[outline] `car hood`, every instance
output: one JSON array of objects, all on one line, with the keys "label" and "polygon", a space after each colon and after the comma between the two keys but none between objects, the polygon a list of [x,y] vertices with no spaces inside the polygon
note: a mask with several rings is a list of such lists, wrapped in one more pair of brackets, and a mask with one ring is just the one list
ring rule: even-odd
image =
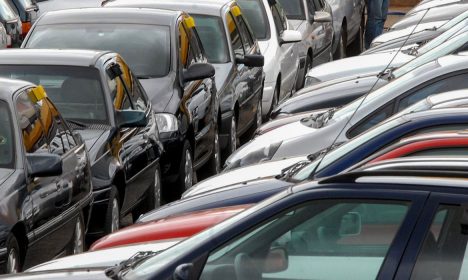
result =
[{"label": "car hood", "polygon": [[85,144],[89,154],[91,162],[94,162],[100,149],[107,140],[108,137],[110,133],[110,128],[109,130],[99,129],[86,129],[84,130],[77,130],[77,131],[81,136]]},{"label": "car hood", "polygon": [[104,269],[101,268],[97,269],[88,269],[66,270],[45,271],[37,272],[31,272],[16,274],[11,274],[7,275],[5,279],[24,280],[34,280],[38,279],[45,280],[65,279],[72,280],[101,280],[99,279],[108,280],[110,279],[105,275]]},{"label": "car hood", "polygon": [[243,183],[254,180],[280,175],[283,169],[285,169],[303,160],[307,160],[305,156],[299,156],[301,157],[296,157],[262,163],[242,168],[235,169],[209,178],[195,185],[182,195],[183,198],[189,197],[197,195],[233,185]]},{"label": "car hood", "polygon": [[290,29],[299,31],[299,27],[300,28],[303,23],[304,25],[304,20],[288,20],[288,21],[290,28]]},{"label": "car hood", "polygon": [[166,112],[167,105],[168,105],[173,95],[173,91],[174,79],[175,75],[170,75],[163,77],[159,78],[141,79],[139,80],[150,100],[152,104],[154,112]]},{"label": "car hood", "polygon": [[149,251],[160,252],[180,242],[183,239],[173,239],[164,241],[143,243],[129,246],[124,246],[88,252],[56,259],[36,266],[27,270],[27,272],[32,272],[47,271],[69,269],[94,269],[99,268],[103,269],[117,265],[121,262],[128,259],[137,253],[143,251]]},{"label": "car hood", "polygon": [[[218,91],[222,90],[226,85],[226,81],[229,76],[229,75],[233,68],[231,63],[223,63],[221,64],[212,64],[215,69],[215,80],[216,86]],[[217,94],[220,95],[222,94]]]},{"label": "car hood", "polygon": [[410,26],[402,29],[390,31],[383,34],[374,39],[373,44],[378,43],[384,43],[393,40],[408,36],[419,32],[424,32],[424,31],[432,29],[437,28],[447,22],[445,21],[435,21],[433,22],[421,23],[415,28],[414,26]]},{"label": "car hood", "polygon": [[391,51],[393,52],[378,53],[358,56],[342,59],[317,66],[312,69],[308,72],[307,76],[315,78],[322,82],[344,77],[348,77],[352,78],[363,75],[377,74],[385,70],[387,66],[392,67],[398,67],[415,58],[414,56],[408,55],[401,52]]}]

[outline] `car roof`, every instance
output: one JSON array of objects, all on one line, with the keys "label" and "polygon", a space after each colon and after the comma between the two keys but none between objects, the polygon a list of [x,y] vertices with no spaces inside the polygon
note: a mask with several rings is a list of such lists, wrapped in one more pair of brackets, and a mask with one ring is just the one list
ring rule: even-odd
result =
[{"label": "car roof", "polygon": [[0,64],[17,65],[50,65],[73,66],[81,66],[85,67],[94,66],[96,62],[101,56],[111,52],[107,51],[87,50],[43,49],[11,49],[9,50],[0,50]]},{"label": "car roof", "polygon": [[442,93],[429,96],[427,98],[433,106],[441,103],[463,99],[468,99],[468,91],[467,89],[463,89],[461,90],[456,90]]},{"label": "car roof", "polygon": [[118,0],[109,2],[104,6],[113,7],[132,7],[155,8],[159,8],[173,10],[182,10],[192,14],[205,14],[219,16],[222,8],[227,5],[229,5],[235,1],[231,0],[201,0],[197,1],[189,0],[179,0],[175,1],[171,0]]},{"label": "car roof", "polygon": [[414,135],[408,137],[402,138],[398,143],[401,145],[399,146],[404,145],[410,143],[422,141],[441,139],[465,138],[468,138],[468,130],[463,130],[459,131],[437,131]]},{"label": "car roof", "polygon": [[78,24],[83,23],[94,23],[98,24],[113,23],[142,24],[163,25],[167,25],[171,26],[175,24],[175,21],[183,12],[155,9],[133,8],[100,8],[84,8],[53,11],[45,14],[37,21],[36,25],[48,25],[67,24],[74,23]]},{"label": "car roof", "polygon": [[31,83],[26,81],[10,79],[2,78],[0,78],[0,99],[7,100],[11,100],[11,96],[16,92],[21,89],[28,86],[33,86],[35,85]]},{"label": "car roof", "polygon": [[447,108],[435,109],[417,112],[410,113],[402,116],[400,116],[400,118],[408,120],[426,119],[431,118],[435,118],[443,116],[456,116],[460,114],[466,115],[468,112],[468,108],[461,107],[459,108]]}]

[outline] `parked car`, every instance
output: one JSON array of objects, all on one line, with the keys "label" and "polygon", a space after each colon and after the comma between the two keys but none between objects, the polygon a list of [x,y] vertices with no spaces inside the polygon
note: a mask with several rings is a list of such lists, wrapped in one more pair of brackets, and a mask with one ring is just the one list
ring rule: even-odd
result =
[{"label": "parked car", "polygon": [[175,198],[192,185],[194,173],[204,167],[207,174],[215,173],[219,165],[219,142],[218,135],[219,103],[213,77],[215,70],[207,61],[192,17],[183,12],[152,9],[122,8],[89,8],[87,9],[73,9],[51,12],[44,15],[38,20],[25,40],[22,48],[43,48],[112,50],[122,55],[143,86],[153,106],[162,141],[166,152],[161,159],[161,166],[164,182],[168,187],[163,194],[167,201]]},{"label": "parked car", "polygon": [[8,47],[11,46],[11,39],[7,34],[6,30],[3,24],[1,22],[0,24],[0,49],[3,49]]},{"label": "parked car", "polygon": [[[323,181],[300,185],[285,191],[225,221],[210,229],[181,242],[152,257],[133,258],[126,266],[114,267],[111,275],[125,275],[125,279],[217,279],[221,275],[223,279],[252,279],[275,278],[289,279],[308,278],[323,278],[348,279],[351,267],[360,266],[361,270],[352,270],[356,279],[378,279],[395,277],[401,279],[463,278],[466,241],[464,213],[467,200],[466,177],[460,174],[451,176],[443,172],[433,172],[442,179],[434,182],[432,178],[420,175],[416,172],[406,172],[404,178],[393,175],[382,177],[382,172],[368,172],[340,176]],[[23,277],[34,279],[46,276],[53,280],[61,274],[40,274],[18,275],[16,279]],[[85,274],[100,278],[105,277],[92,271]],[[447,252],[451,254],[451,267],[446,264]],[[79,278],[75,271],[67,275],[69,279]]]},{"label": "parked car", "polygon": [[425,172],[427,173],[437,171],[454,172],[452,173],[461,172],[467,172],[467,163],[466,157],[442,156],[437,157],[408,157],[381,161],[377,163],[371,163],[363,167],[355,170],[356,172],[363,171],[377,171],[390,173],[391,172],[396,173],[399,171],[407,172],[409,170],[417,171],[421,173]]},{"label": "parked car", "polygon": [[[381,87],[385,86],[424,64],[449,54],[456,53],[464,53],[467,49],[467,34],[468,30],[464,29],[463,32],[451,38],[439,37],[421,48],[415,49],[411,53],[418,56],[405,64],[397,68],[390,68],[377,74],[372,73],[354,77],[350,76],[340,79],[331,80],[307,88],[297,93],[297,95],[279,106],[272,114],[273,118],[283,117],[291,114],[336,106],[342,106],[357,98]],[[423,54],[417,55],[420,50]]]},{"label": "parked car", "polygon": [[450,6],[448,5],[458,4],[462,4],[468,2],[465,0],[438,0],[434,1],[429,1],[425,3],[423,3],[423,1],[420,2],[405,14],[409,15],[414,14],[414,13],[425,10],[430,9],[437,7]]},{"label": "parked car", "polygon": [[[246,174],[243,181],[240,175],[249,173],[249,166],[223,173],[216,177],[206,180],[187,192],[182,199],[145,214],[139,218],[138,222],[146,222],[157,219],[161,219],[175,214],[213,208],[245,204],[257,203],[295,184],[336,175],[361,162],[366,163],[374,158],[368,158],[402,139],[425,133],[466,129],[468,122],[467,109],[440,109],[409,114],[388,121],[368,131],[346,143],[337,143],[332,147],[310,155],[307,160],[301,160],[285,169],[278,175],[274,173],[270,176],[266,174],[257,178],[248,178]],[[238,178],[229,177],[229,174],[236,174],[237,171]],[[412,143],[402,140],[401,145]],[[259,168],[250,166],[254,172]],[[401,147],[397,145],[395,149]]]},{"label": "parked car", "polygon": [[225,170],[228,170],[262,161],[314,153],[328,147],[335,142],[345,142],[351,139],[393,115],[403,110],[417,102],[431,95],[448,91],[467,88],[468,72],[466,65],[468,56],[462,53],[458,55],[446,56],[433,61],[411,71],[383,87],[373,91],[366,95],[339,109],[333,108],[319,116],[315,115],[309,118],[283,126],[258,137],[241,147],[226,160]]},{"label": "parked car", "polygon": [[259,43],[261,51],[265,58],[264,70],[265,74],[265,79],[263,85],[262,105],[263,115],[266,119],[277,104],[282,100],[286,99],[296,90],[296,86],[300,71],[300,67],[306,65],[300,65],[298,50],[293,43],[301,41],[301,34],[292,27],[288,22],[285,12],[282,7],[277,1],[260,0],[239,0],[238,2],[250,25]]},{"label": "parked car", "polygon": [[159,206],[161,200],[160,157],[162,150],[152,107],[145,92],[122,58],[116,53],[105,51],[67,50],[34,50],[19,49],[15,50],[0,51],[0,76],[35,81],[43,85],[58,108],[62,112],[65,119],[84,139],[90,156],[94,199],[92,216],[87,236],[94,237],[117,230],[120,225],[120,219],[130,213],[136,217]]},{"label": "parked car", "polygon": [[9,0],[0,0],[0,23],[2,23],[6,29],[8,35],[11,41],[11,45],[8,47],[18,47],[21,43],[22,24],[19,16]]},{"label": "parked car", "polygon": [[101,6],[102,0],[82,0],[78,1],[74,0],[39,0],[37,4],[39,8],[38,17],[48,12],[60,10],[80,8],[99,7]]},{"label": "parked car", "polygon": [[31,29],[32,25],[38,17],[37,15],[39,10],[39,8],[35,0],[11,0],[11,2],[14,6],[21,20],[22,24],[22,26],[21,35],[23,39],[29,31]]},{"label": "parked car", "polygon": [[189,237],[215,225],[239,213],[253,205],[239,205],[237,206],[227,207],[198,211],[172,216],[164,219],[138,224],[122,229],[117,232],[108,235],[93,243],[89,251],[94,251],[137,243],[151,242],[159,240],[180,239]]},{"label": "parked car", "polygon": [[[300,65],[304,65],[298,75],[296,89],[299,90],[304,86],[304,78],[308,71],[313,67],[332,60],[333,58],[333,52],[332,48],[334,32],[333,28],[332,11],[330,6],[326,1],[300,0],[279,0],[286,13],[289,25],[302,34],[302,41],[295,45],[299,53]],[[359,45],[357,48],[360,53],[362,50],[363,46]],[[358,44],[363,41],[361,37],[361,41],[355,40]]]},{"label": "parked car", "polygon": [[92,197],[89,159],[81,137],[71,130],[47,95],[42,87],[34,85],[28,82],[5,79],[0,79],[0,174],[2,214],[0,220],[2,229],[0,235],[0,273],[14,273],[61,255],[78,253],[84,251],[84,235],[87,229]]},{"label": "parked car", "polygon": [[130,1],[120,0],[109,2],[105,6],[114,7],[132,7],[169,9],[186,11],[194,17],[199,35],[207,56],[208,61],[216,68],[216,85],[218,90],[219,110],[218,116],[219,136],[219,144],[225,158],[238,148],[239,138],[251,136],[250,130],[259,126],[262,120],[262,108],[261,104],[263,75],[261,67],[264,59],[260,52],[259,46],[246,22],[245,16],[239,12],[239,6],[232,0],[218,1],[197,1],[196,5],[192,3],[179,1],[154,0],[146,1],[140,0]]}]

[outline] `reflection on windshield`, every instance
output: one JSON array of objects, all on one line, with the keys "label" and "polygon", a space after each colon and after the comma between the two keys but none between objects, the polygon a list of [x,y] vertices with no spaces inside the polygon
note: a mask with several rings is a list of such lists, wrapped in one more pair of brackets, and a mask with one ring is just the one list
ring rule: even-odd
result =
[{"label": "reflection on windshield", "polygon": [[264,6],[260,0],[238,0],[237,2],[241,8],[244,15],[249,23],[250,27],[251,27],[253,32],[258,40],[264,40],[268,39],[270,35],[269,32],[269,25]]},{"label": "reflection on windshield", "polygon": [[229,62],[229,55],[223,26],[220,18],[213,16],[197,15],[193,15],[196,22],[197,30],[208,60],[211,63],[224,63]]},{"label": "reflection on windshield", "polygon": [[5,101],[0,101],[0,168],[13,168],[14,158],[14,134],[12,130],[13,125],[11,121],[11,114],[8,105]]},{"label": "reflection on windshield", "polygon": [[36,48],[79,49],[110,50],[119,53],[130,66],[135,75],[141,77],[162,77],[167,75],[169,71],[171,59],[170,50],[170,36],[169,27],[165,26],[134,24],[62,24],[56,25],[37,26],[28,42],[27,48]]}]

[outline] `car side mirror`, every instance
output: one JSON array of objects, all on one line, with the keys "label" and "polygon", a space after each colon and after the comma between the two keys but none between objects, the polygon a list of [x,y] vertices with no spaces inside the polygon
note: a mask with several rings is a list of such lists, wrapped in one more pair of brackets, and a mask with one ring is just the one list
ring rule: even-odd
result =
[{"label": "car side mirror", "polygon": [[280,38],[280,45],[284,44],[293,43],[299,42],[302,41],[302,36],[300,32],[295,30],[284,30],[283,33]]},{"label": "car side mirror", "polygon": [[211,64],[207,63],[195,63],[191,65],[190,65],[187,70],[184,70],[182,74],[182,79],[184,83],[187,82],[197,80],[201,80],[207,78],[213,77],[215,74],[215,70],[213,66]]},{"label": "car side mirror", "polygon": [[26,159],[28,166],[29,172],[29,176],[33,178],[36,177],[46,177],[57,176],[61,175],[63,171],[62,166],[62,160],[60,156],[54,154],[45,153],[41,154],[27,154]]},{"label": "car side mirror", "polygon": [[119,128],[145,127],[148,123],[148,119],[145,112],[137,110],[119,110],[121,111],[116,111],[116,121]]},{"label": "car side mirror", "polygon": [[313,22],[320,23],[325,23],[332,22],[332,17],[330,13],[322,11],[316,11],[314,16],[313,17]]},{"label": "car side mirror", "polygon": [[236,57],[235,62],[238,64],[243,64],[248,67],[263,67],[264,65],[264,57],[263,55],[255,54],[249,54],[241,57]]},{"label": "car side mirror", "polygon": [[339,234],[341,237],[354,236],[359,235],[361,232],[362,226],[362,222],[360,214],[356,212],[350,212],[346,214],[345,214],[342,218],[339,230]]},{"label": "car side mirror", "polygon": [[281,247],[275,247],[277,248],[273,248],[269,251],[264,263],[263,272],[266,273],[276,273],[281,272],[287,270],[289,263],[287,250]]},{"label": "car side mirror", "polygon": [[190,280],[192,277],[193,264],[189,263],[185,263],[178,266],[176,268],[173,275],[173,280]]}]

